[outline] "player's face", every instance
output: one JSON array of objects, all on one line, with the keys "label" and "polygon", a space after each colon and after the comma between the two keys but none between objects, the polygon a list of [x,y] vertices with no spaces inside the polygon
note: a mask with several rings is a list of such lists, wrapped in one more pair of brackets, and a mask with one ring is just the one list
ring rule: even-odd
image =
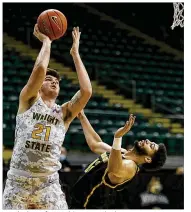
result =
[{"label": "player's face", "polygon": [[153,156],[155,152],[157,152],[159,147],[158,144],[154,143],[156,142],[151,142],[150,140],[146,139],[147,140],[137,141],[135,143],[135,148],[140,155],[144,155]]},{"label": "player's face", "polygon": [[57,78],[53,76],[49,75],[46,76],[41,89],[42,89],[43,92],[50,92],[54,94],[56,95],[54,96],[58,96],[60,88],[59,86],[59,82]]}]

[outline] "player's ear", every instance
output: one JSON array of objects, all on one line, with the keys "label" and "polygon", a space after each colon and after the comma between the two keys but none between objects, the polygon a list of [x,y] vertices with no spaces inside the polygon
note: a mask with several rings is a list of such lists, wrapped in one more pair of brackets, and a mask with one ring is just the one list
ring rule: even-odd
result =
[{"label": "player's ear", "polygon": [[145,163],[151,163],[152,162],[152,158],[149,156],[147,156],[143,159],[145,159]]}]

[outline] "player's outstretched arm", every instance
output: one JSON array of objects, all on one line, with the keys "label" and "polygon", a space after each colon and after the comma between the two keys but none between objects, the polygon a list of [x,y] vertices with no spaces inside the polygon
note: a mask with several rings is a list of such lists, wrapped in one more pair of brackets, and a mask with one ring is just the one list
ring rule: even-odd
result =
[{"label": "player's outstretched arm", "polygon": [[86,140],[87,143],[92,152],[96,153],[97,154],[101,154],[105,152],[110,152],[111,150],[111,146],[103,142],[99,135],[97,134],[91,125],[89,121],[84,113],[83,109],[77,116],[81,123]]},{"label": "player's outstretched arm", "polygon": [[37,23],[34,28],[34,30],[33,34],[43,43],[40,51],[35,63],[33,70],[27,83],[20,93],[20,96],[19,113],[25,112],[22,110],[26,110],[30,102],[30,106],[32,101],[33,103],[38,96],[38,93],[40,89],[45,78],[46,73],[49,62],[50,57],[51,41],[48,37],[40,32],[38,28],[38,27]]},{"label": "player's outstretched arm", "polygon": [[[121,148],[122,138],[125,134],[129,132],[134,123],[135,119],[135,115],[134,117],[132,113],[129,118],[129,121],[127,121],[124,127],[119,128],[116,132],[114,136],[113,147],[112,145],[111,153],[109,157],[108,166],[108,175],[112,183],[116,184],[121,183],[123,182],[126,177],[131,175],[131,166],[133,166],[134,165],[130,163],[128,164],[125,162],[124,164],[121,153]],[[127,172],[127,168],[129,172],[128,174]]]},{"label": "player's outstretched arm", "polygon": [[92,88],[90,80],[88,74],[79,54],[79,46],[80,36],[81,32],[79,32],[79,27],[74,27],[72,32],[73,42],[72,49],[71,47],[70,53],[72,56],[75,66],[77,73],[78,78],[80,87],[80,89],[73,97],[70,101],[62,105],[64,117],[65,125],[69,125],[71,122],[85,106],[90,98],[92,94]]}]

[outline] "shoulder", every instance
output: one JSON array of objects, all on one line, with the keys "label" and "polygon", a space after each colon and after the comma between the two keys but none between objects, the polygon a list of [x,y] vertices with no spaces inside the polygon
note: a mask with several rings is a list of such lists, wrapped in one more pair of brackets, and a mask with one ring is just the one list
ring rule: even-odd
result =
[{"label": "shoulder", "polygon": [[137,171],[137,166],[135,162],[131,160],[128,160],[124,159],[123,162],[123,166],[121,170],[118,174],[108,173],[108,176],[111,182],[114,184],[124,183],[125,182],[132,179],[135,175]]},{"label": "shoulder", "polygon": [[21,98],[19,100],[19,106],[17,114],[21,114],[27,111],[28,110],[39,100],[40,96],[38,94],[38,96],[30,98],[29,100],[25,101]]},{"label": "shoulder", "polygon": [[124,171],[127,171],[129,176],[132,177],[130,176],[134,176],[137,171],[137,165],[134,161],[130,160],[125,160],[127,159],[123,160],[123,163]]},{"label": "shoulder", "polygon": [[136,163],[135,162],[131,160],[123,159],[123,163],[124,165],[129,167],[130,168],[137,167]]}]

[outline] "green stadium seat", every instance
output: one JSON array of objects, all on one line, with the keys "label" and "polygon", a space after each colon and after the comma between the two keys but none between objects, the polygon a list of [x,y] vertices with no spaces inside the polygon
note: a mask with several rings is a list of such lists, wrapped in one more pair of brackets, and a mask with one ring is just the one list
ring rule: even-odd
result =
[{"label": "green stadium seat", "polygon": [[[89,19],[85,19],[87,11],[83,8],[77,6],[73,7],[68,4],[64,6],[69,10],[70,23],[68,30],[69,33],[66,33],[64,39],[60,39],[52,44],[52,55],[59,56],[59,60],[65,63],[65,59],[72,61],[71,57],[68,55],[72,42],[70,31],[76,24],[80,25],[82,29],[81,45],[80,50],[82,54],[85,65],[88,71],[97,69],[99,73],[99,79],[107,79],[106,85],[112,86],[109,83],[115,79],[115,84],[112,88],[117,90],[122,94],[126,95],[126,89],[129,89],[131,85],[131,80],[135,80],[137,84],[136,93],[137,97],[142,97],[147,94],[154,95],[157,101],[167,107],[172,109],[176,113],[183,113],[183,107],[180,106],[183,104],[183,63],[179,61],[175,61],[171,54],[160,52],[158,47],[145,43],[141,39],[130,36],[123,30],[114,27],[108,21],[100,20],[95,14],[88,13]],[[13,104],[18,105],[18,95],[24,85],[27,81],[34,63],[30,58],[21,57],[17,52],[8,50],[4,47],[3,51],[4,55],[3,72],[4,81],[3,94],[3,100],[11,105]],[[28,45],[28,40],[26,37],[26,29],[32,33],[34,27],[30,25],[37,19],[36,14],[41,13],[41,8],[38,8],[34,11],[22,11],[22,23],[19,19],[21,16],[17,9],[7,9],[4,15],[4,31],[19,40],[23,40]],[[147,120],[140,118],[139,123],[141,123],[132,130],[136,133],[139,133],[138,137],[144,136],[144,131],[148,137],[160,139],[162,137],[163,141],[169,140],[160,133],[166,133],[168,129],[160,127],[147,125]],[[99,124],[95,125],[98,130],[103,130],[102,126],[111,130],[118,126],[120,122],[126,120],[118,116],[112,116],[104,113],[100,115],[91,114],[92,120],[99,120]],[[96,108],[104,111],[111,110],[120,112],[125,110],[119,106],[109,106],[107,99],[101,98],[99,100],[93,97],[87,105],[87,109],[97,110]],[[62,88],[58,101],[59,103],[69,99],[74,95],[78,88],[73,88],[74,85],[68,80],[61,81]],[[184,145],[180,138],[172,138],[181,141],[172,147],[172,152],[177,151],[178,144]],[[37,40],[31,39],[30,44],[33,48],[37,48]],[[76,140],[77,135],[81,132],[77,132],[75,137],[68,135],[68,146],[70,140]],[[130,137],[126,137],[127,140],[133,138],[138,135],[134,135]],[[79,14],[82,19],[77,19],[75,14]],[[15,113],[10,109],[4,113]],[[8,27],[10,22],[12,23],[11,29]],[[13,81],[15,86],[9,87]],[[80,134],[80,140],[84,140]],[[66,96],[64,92],[67,92],[67,98]],[[111,141],[108,136],[107,140]],[[159,132],[159,137],[156,136]]]}]

